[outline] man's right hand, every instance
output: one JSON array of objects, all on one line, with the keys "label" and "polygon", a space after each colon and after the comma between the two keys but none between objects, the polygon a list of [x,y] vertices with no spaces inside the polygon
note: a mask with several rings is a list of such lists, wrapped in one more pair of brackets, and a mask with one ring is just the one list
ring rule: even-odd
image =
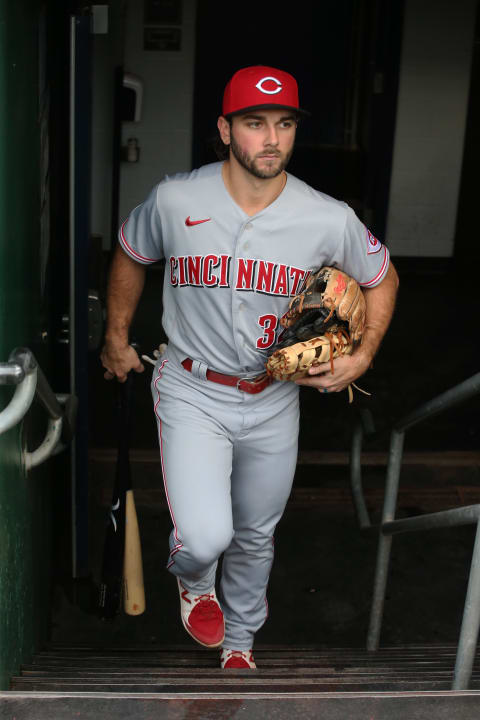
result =
[{"label": "man's right hand", "polygon": [[126,381],[128,372],[132,369],[139,373],[143,372],[145,368],[135,350],[131,345],[125,344],[117,344],[110,341],[106,341],[100,356],[102,364],[105,369],[104,378],[110,380],[116,377],[118,381],[122,383]]}]

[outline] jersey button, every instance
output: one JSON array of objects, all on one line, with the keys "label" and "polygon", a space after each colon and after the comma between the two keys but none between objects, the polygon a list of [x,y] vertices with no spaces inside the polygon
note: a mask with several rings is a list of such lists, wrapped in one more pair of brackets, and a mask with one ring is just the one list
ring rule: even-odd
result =
[{"label": "jersey button", "polygon": [[246,228],[244,229],[248,231],[253,229],[253,224],[251,223],[247,223],[245,227]]}]

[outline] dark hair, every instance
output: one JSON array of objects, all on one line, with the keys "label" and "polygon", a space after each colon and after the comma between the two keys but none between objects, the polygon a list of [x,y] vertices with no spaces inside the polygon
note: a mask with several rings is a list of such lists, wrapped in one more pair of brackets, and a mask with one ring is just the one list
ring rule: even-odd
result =
[{"label": "dark hair", "polygon": [[229,147],[231,146],[224,144],[219,135],[213,137],[211,142],[212,148],[215,154],[219,161],[223,161],[228,159],[229,155]]},{"label": "dark hair", "polygon": [[[218,132],[211,140],[211,146],[213,150],[219,161],[227,160],[229,156],[229,145],[225,144],[222,140]],[[230,128],[232,127],[232,117],[230,116],[226,118],[229,124]]]}]

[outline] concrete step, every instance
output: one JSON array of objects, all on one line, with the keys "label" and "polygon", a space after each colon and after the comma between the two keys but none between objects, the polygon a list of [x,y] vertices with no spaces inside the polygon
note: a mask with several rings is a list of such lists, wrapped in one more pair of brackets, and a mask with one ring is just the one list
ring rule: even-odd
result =
[{"label": "concrete step", "polygon": [[253,720],[355,720],[374,718],[378,720],[423,720],[433,718],[437,720],[479,720],[480,692],[473,691],[453,692],[295,692],[269,692],[264,689],[261,693],[246,694],[238,690],[228,693],[197,692],[143,693],[31,692],[0,692],[0,717],[9,720],[89,720],[161,720],[230,720],[234,718],[246,718]]},{"label": "concrete step", "polygon": [[[343,648],[333,649],[309,647],[298,648],[261,646],[255,649],[257,671],[239,670],[223,671],[218,667],[219,655],[217,651],[199,650],[181,646],[168,648],[137,648],[110,650],[77,647],[52,648],[36,656],[31,664],[23,666],[21,674],[11,679],[12,690],[46,691],[67,691],[112,692],[116,689],[128,692],[165,692],[171,689],[180,692],[198,691],[231,692],[241,686],[242,692],[274,692],[365,691],[448,690],[451,686],[456,653],[455,646],[443,646],[386,648],[372,654],[360,648]],[[480,689],[480,662],[476,662],[472,676],[471,689]]]},{"label": "concrete step", "polygon": [[335,720],[368,718],[396,720],[428,718],[470,720],[478,717],[480,706],[480,656],[476,658],[470,691],[450,691],[457,647],[450,645],[385,647],[373,654],[361,648],[330,648],[315,646],[276,646],[260,645],[254,649],[258,670],[221,670],[218,666],[219,652],[185,645],[120,647],[109,648],[78,644],[56,644],[41,652],[12,679],[11,690],[0,694],[0,717],[21,720],[68,720],[80,717],[84,720],[111,719],[184,718],[190,720],[229,720],[234,717],[246,717],[256,720],[312,719]]}]

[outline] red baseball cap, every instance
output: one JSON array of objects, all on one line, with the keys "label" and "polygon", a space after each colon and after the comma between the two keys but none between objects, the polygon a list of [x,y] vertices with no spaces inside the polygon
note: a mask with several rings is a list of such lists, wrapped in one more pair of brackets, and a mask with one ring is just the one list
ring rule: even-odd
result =
[{"label": "red baseball cap", "polygon": [[251,66],[237,71],[228,82],[224,92],[222,114],[226,116],[259,108],[270,109],[284,108],[293,110],[300,115],[309,115],[309,113],[299,108],[298,87],[295,78],[287,72],[267,66]]}]

